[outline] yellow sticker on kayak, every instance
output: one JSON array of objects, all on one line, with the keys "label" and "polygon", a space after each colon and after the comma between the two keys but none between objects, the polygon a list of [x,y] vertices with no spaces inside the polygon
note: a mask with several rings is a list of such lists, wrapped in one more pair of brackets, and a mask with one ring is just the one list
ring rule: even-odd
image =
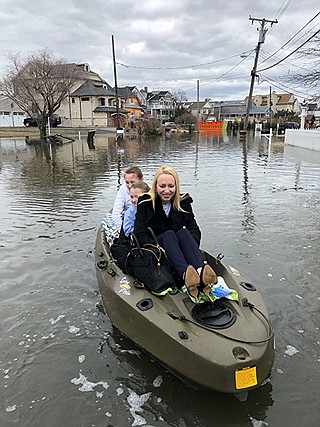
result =
[{"label": "yellow sticker on kayak", "polygon": [[124,289],[128,289],[126,290],[131,289],[131,286],[128,284],[120,284],[120,288]]},{"label": "yellow sticker on kayak", "polygon": [[257,377],[256,366],[252,366],[254,367],[249,367],[241,369],[235,371],[235,377],[236,389],[242,389],[252,387],[256,385],[257,385]]}]

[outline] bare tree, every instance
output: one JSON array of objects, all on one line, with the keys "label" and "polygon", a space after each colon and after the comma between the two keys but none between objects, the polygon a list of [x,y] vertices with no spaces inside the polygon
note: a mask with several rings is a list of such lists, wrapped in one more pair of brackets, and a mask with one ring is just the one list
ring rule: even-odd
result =
[{"label": "bare tree", "polygon": [[176,90],[178,91],[173,91],[172,95],[177,105],[181,105],[182,103],[187,101],[188,99],[185,92],[182,90]]},{"label": "bare tree", "polygon": [[186,110],[184,106],[183,105],[188,99],[185,92],[182,90],[177,90],[172,93],[173,98],[175,103],[175,106],[174,117],[171,118],[174,120],[176,120],[176,118],[186,113]]},{"label": "bare tree", "polygon": [[320,61],[319,57],[320,53],[320,38],[318,35],[309,46],[303,50],[300,54],[300,58],[303,57],[307,59],[308,65],[308,70],[303,72],[294,74],[288,79],[291,81],[299,84],[309,89],[315,91],[313,96],[316,101],[320,99],[319,87],[320,83]]},{"label": "bare tree", "polygon": [[79,68],[76,64],[68,64],[63,60],[58,60],[46,49],[30,54],[25,58],[18,54],[13,54],[9,56],[8,66],[5,77],[0,83],[0,89],[2,93],[12,100],[24,111],[31,116],[35,116],[37,120],[40,132],[40,138],[46,138],[46,126],[49,118],[60,106],[62,102],[68,95],[71,89],[79,78],[80,73]]}]

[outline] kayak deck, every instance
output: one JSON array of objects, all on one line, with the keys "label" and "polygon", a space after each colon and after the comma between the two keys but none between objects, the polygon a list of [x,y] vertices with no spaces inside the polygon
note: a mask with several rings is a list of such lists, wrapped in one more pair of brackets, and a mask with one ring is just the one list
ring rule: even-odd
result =
[{"label": "kayak deck", "polygon": [[194,304],[185,293],[180,292],[162,297],[155,296],[144,288],[136,288],[132,277],[122,272],[113,260],[101,227],[97,235],[95,252],[96,260],[96,269],[99,288],[105,309],[112,323],[125,335],[167,367],[186,379],[203,387],[219,391],[232,393],[250,389],[260,384],[269,376],[274,358],[274,339],[266,307],[260,294],[248,277],[203,251],[204,258],[225,281],[230,288],[238,291],[239,301],[222,300],[224,310],[216,316],[225,316],[229,309],[237,319],[226,327],[212,328],[205,324],[201,324],[195,315],[195,310],[203,311],[203,318],[217,315],[210,310],[216,303]]}]

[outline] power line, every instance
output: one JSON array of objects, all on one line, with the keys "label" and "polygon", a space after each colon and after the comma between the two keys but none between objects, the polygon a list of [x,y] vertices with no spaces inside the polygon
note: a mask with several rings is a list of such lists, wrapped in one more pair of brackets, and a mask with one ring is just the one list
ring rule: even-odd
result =
[{"label": "power line", "polygon": [[124,66],[122,67],[130,68],[146,70],[168,70],[183,69],[196,68],[208,65],[215,64],[221,62],[226,61],[230,59],[244,55],[250,54],[253,51],[245,51],[228,57],[213,61],[198,64],[194,65],[181,66],[171,67],[147,67],[130,65],[119,62],[117,62],[117,65]]},{"label": "power line", "polygon": [[302,28],[291,37],[288,41],[272,54],[271,54],[269,58],[267,58],[263,61],[260,64],[260,65],[268,60],[274,56],[281,50],[286,46],[302,31],[315,19],[319,16],[320,12],[318,12],[315,16],[308,21]]},{"label": "power line", "polygon": [[[280,67],[286,72],[290,71],[290,68],[294,67],[297,68],[302,69],[300,70],[310,71],[312,67],[308,66],[310,67],[303,66],[296,63],[290,63],[288,67],[286,64],[281,64]],[[260,64],[261,66],[261,63],[265,62],[267,57],[270,56],[270,53],[264,50],[264,49],[262,50],[261,51],[261,55],[264,59],[265,58]],[[281,59],[278,57],[276,57],[276,59]],[[310,65],[310,64],[311,63],[307,64]]]},{"label": "power line", "polygon": [[277,65],[281,63],[300,49],[305,45],[320,32],[320,29],[314,33],[303,43],[286,56],[277,62],[270,66],[263,69],[257,71],[258,73],[269,69],[272,68]]},{"label": "power line", "polygon": [[[207,85],[215,81],[220,79],[228,74],[233,70],[239,66],[246,58],[247,60],[247,56],[246,56],[238,63],[234,66],[229,69],[229,70],[217,77],[213,79],[210,79],[208,82],[201,85],[202,87]],[[191,90],[194,90],[194,88],[191,88],[184,91],[187,92]],[[250,55],[254,50],[254,49],[248,54]]]},{"label": "power line", "polygon": [[308,94],[310,93],[303,92],[297,89],[293,89],[281,83],[277,82],[276,82],[272,79],[264,75],[262,75],[263,78],[261,82],[265,81],[271,84],[281,90],[289,91],[289,92],[298,95],[296,96],[301,96],[305,98],[309,97],[310,98],[314,98],[314,95]]},{"label": "power line", "polygon": [[[280,19],[285,12],[289,6],[292,0],[284,0],[278,11],[276,15],[276,18]],[[288,2],[287,3],[287,4],[284,3]]]}]

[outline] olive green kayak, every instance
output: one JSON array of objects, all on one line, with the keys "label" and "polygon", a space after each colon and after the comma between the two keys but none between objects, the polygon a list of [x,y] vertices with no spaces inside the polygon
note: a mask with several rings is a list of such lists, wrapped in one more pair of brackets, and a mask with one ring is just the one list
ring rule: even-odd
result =
[{"label": "olive green kayak", "polygon": [[246,276],[234,268],[223,263],[219,257],[214,257],[203,251],[204,259],[224,281],[230,289],[236,291],[239,300],[222,298],[215,301],[194,304],[186,293],[180,292],[159,297],[154,295],[144,288],[138,287],[134,278],[122,272],[112,257],[109,246],[105,237],[103,227],[100,227],[97,234],[95,249],[96,273],[100,292],[105,310],[113,325],[126,336],[182,379],[196,386],[227,393],[235,393],[252,389],[262,384],[269,376],[274,360],[274,338],[266,307],[261,295],[252,281]]}]

